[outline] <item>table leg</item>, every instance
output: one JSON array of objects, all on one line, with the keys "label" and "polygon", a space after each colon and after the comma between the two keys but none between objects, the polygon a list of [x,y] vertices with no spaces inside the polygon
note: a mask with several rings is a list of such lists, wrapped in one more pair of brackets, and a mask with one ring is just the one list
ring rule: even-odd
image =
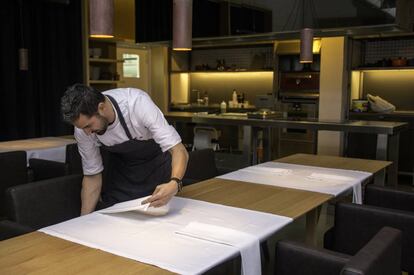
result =
[{"label": "table leg", "polygon": [[247,125],[246,125],[244,126],[243,127],[243,159],[245,160],[246,164],[247,165],[251,165],[251,157],[252,147],[251,143],[252,139],[252,127]]},{"label": "table leg", "polygon": [[398,185],[398,180],[399,150],[399,134],[394,134],[396,135],[389,136],[388,145],[388,160],[393,162],[388,171],[388,184],[397,185]]},{"label": "table leg", "polygon": [[[388,180],[387,178],[388,183],[392,183],[395,186],[398,182],[398,162],[399,138],[399,134],[391,135],[382,134],[378,134],[377,139],[376,159],[383,160],[388,160],[393,162],[388,169]],[[377,180],[374,182],[379,183]],[[382,182],[381,185],[385,185]],[[384,179],[385,182],[385,176]]]},{"label": "table leg", "polygon": [[317,240],[316,231],[321,211],[322,205],[319,206],[313,209],[306,214],[306,242],[307,244],[316,246],[317,244]]}]

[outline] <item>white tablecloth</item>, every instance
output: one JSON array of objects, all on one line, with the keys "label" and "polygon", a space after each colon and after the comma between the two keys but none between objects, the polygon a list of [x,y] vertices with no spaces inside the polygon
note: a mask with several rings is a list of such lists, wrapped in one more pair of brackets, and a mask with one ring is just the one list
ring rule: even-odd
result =
[{"label": "white tablecloth", "polygon": [[293,220],[291,218],[210,203],[188,199],[174,197],[170,203],[169,213],[165,216],[155,217],[133,212],[129,212],[113,214],[102,214],[97,212],[42,229],[39,231],[61,238],[91,247],[103,250],[114,254],[157,266],[181,274],[198,274],[204,272],[238,253],[240,248],[211,241],[199,239],[175,233],[181,230],[185,230],[186,226],[193,221],[239,231],[254,236],[259,240],[263,240]]},{"label": "white tablecloth", "polygon": [[26,151],[27,155],[27,162],[31,158],[36,158],[55,161],[61,162],[65,162],[66,156],[66,145],[76,143],[76,140],[56,137],[43,137],[41,138],[36,138],[21,140],[8,141],[4,142],[0,142],[0,152],[17,151]]},{"label": "white tablecloth", "polygon": [[317,167],[273,162],[267,162],[258,165],[245,168],[217,177],[223,179],[243,181],[247,182],[270,185],[289,188],[311,191],[329,194],[336,196],[348,191],[353,191],[353,201],[356,203],[362,203],[361,186],[362,181],[366,179],[373,174],[366,172],[348,170]]}]

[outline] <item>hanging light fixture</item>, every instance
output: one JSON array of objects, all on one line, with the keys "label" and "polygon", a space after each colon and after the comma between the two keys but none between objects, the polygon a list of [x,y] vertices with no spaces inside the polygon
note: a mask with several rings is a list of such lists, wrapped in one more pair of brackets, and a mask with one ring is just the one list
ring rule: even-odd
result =
[{"label": "hanging light fixture", "polygon": [[300,63],[312,63],[313,61],[313,29],[309,28],[303,28],[300,33]]},{"label": "hanging light fixture", "polygon": [[[313,45],[314,31],[312,27],[314,19],[314,13],[316,13],[315,9],[314,8],[313,0],[308,1],[304,0],[302,0],[302,28],[300,32],[300,63],[312,63],[313,61]],[[305,20],[305,8],[306,2],[309,2],[312,17],[311,19],[311,23],[307,26],[309,27],[305,27],[306,23]]]},{"label": "hanging light fixture", "polygon": [[190,51],[192,47],[192,0],[173,0],[173,50],[180,51]]},{"label": "hanging light fixture", "polygon": [[89,0],[89,7],[90,37],[99,38],[114,38],[113,32],[114,24],[113,25],[114,17],[114,4],[113,0]]},{"label": "hanging light fixture", "polygon": [[19,49],[18,48],[19,66],[19,70],[22,71],[28,71],[29,64],[28,57],[28,49],[23,45],[25,44],[24,39],[24,35],[23,16],[23,4],[22,0],[19,0],[19,12],[20,28],[21,42],[20,40],[21,45]]}]

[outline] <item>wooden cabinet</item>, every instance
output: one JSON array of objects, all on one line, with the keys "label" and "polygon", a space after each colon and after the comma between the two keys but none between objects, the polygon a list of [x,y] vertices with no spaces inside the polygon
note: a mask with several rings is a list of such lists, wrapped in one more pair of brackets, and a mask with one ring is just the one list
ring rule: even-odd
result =
[{"label": "wooden cabinet", "polygon": [[87,84],[92,86],[98,90],[105,90],[117,88],[120,78],[121,73],[117,69],[117,63],[124,61],[116,58],[116,42],[112,41],[93,39],[89,39],[88,53],[87,58],[87,77],[88,75]]}]

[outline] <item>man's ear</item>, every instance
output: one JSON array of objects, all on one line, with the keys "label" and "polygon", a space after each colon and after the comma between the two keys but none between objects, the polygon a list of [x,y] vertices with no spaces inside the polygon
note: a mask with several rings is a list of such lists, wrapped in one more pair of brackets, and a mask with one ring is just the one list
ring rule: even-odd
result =
[{"label": "man's ear", "polygon": [[98,104],[98,108],[97,112],[98,110],[99,115],[103,116],[105,112],[105,102],[101,102]]}]

